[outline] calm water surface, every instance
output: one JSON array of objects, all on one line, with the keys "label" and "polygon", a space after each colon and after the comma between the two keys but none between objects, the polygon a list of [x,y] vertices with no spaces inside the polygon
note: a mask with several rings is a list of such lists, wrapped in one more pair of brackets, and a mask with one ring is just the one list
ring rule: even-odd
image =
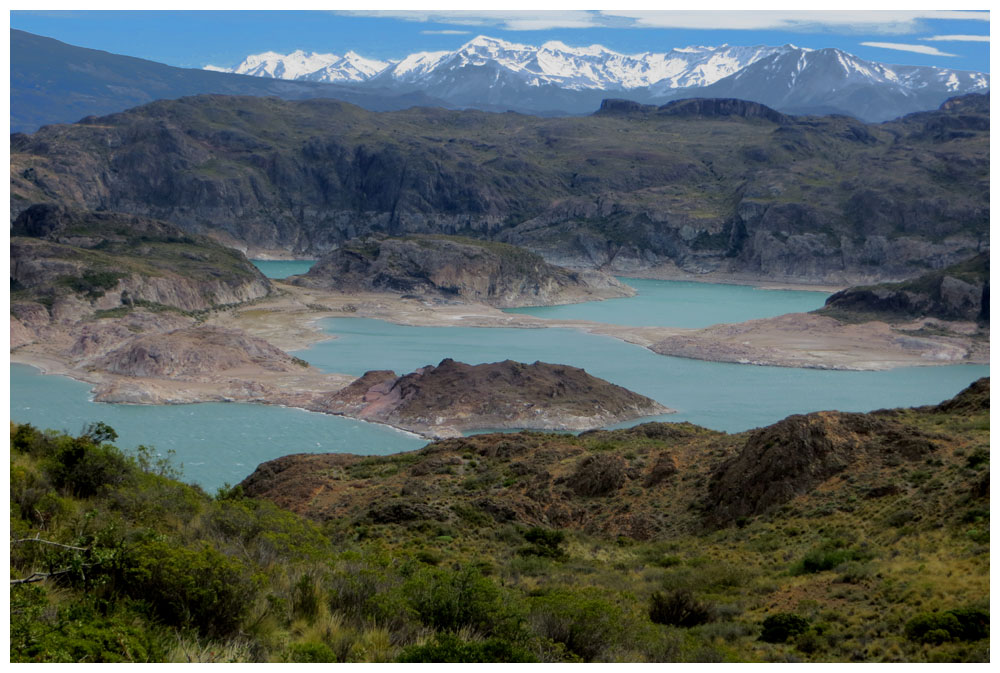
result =
[{"label": "calm water surface", "polygon": [[316,262],[316,260],[250,260],[267,278],[282,279],[292,275],[297,275],[306,273]]},{"label": "calm water surface", "polygon": [[618,279],[637,290],[637,296],[577,304],[509,309],[505,312],[533,315],[541,318],[587,320],[621,325],[686,327],[695,328],[726,322],[739,322],[797,312],[806,312],[822,307],[829,293],[813,291],[766,290],[748,286],[624,278]]},{"label": "calm water surface", "polygon": [[658,355],[646,349],[608,337],[567,329],[464,328],[454,327],[409,327],[365,318],[334,318],[321,322],[324,329],[338,337],[295,353],[324,371],[360,375],[371,368],[390,369],[402,374],[449,357],[472,365],[509,359],[528,363],[539,361],[572,365],[654,399],[679,412],[656,420],[689,421],[715,429],[733,432],[769,424],[791,414],[822,410],[866,411],[879,408],[936,403],[951,396],[976,379],[989,374],[989,366],[963,365],[903,368],[880,372],[853,372],[754,366],[709,362]]},{"label": "calm water surface", "polygon": [[[363,318],[335,318],[323,322],[322,327],[338,338],[295,353],[324,371],[360,375],[371,369],[391,369],[401,374],[449,358],[473,364],[510,359],[529,363],[539,361],[583,367],[590,373],[658,400],[679,413],[644,420],[689,421],[712,428],[733,432],[772,423],[788,415],[826,409],[854,411],[935,403],[952,396],[978,377],[989,375],[989,366],[948,366],[905,368],[882,372],[846,372],[737,365],[668,357],[604,336],[564,329],[409,327]],[[238,483],[262,461],[299,452],[344,452],[379,455],[418,448],[426,441],[384,426],[286,408],[224,403],[169,406],[111,405],[91,403],[88,385],[62,377],[41,375],[30,367],[11,365],[11,419],[77,434],[87,423],[102,420],[119,431],[121,446],[151,445],[162,451],[173,449],[184,466],[185,478],[213,490],[224,482]],[[639,297],[569,306],[518,310],[548,317],[576,318],[634,325],[699,326],[813,309],[823,303],[826,293],[753,290],[748,287],[628,279],[640,292]],[[281,277],[306,271],[311,262],[256,262],[266,274]]]},{"label": "calm water surface", "polygon": [[161,454],[171,449],[175,451],[174,464],[183,463],[184,481],[198,483],[211,493],[225,482],[235,484],[250,474],[259,463],[287,454],[337,452],[378,455],[416,449],[426,444],[425,440],[389,427],[345,418],[274,406],[228,403],[153,406],[143,405],[100,404],[90,401],[90,385],[64,377],[41,375],[37,369],[23,365],[11,364],[11,420],[78,434],[89,422],[104,421],[119,433],[118,446],[134,449],[139,444],[155,447]]}]

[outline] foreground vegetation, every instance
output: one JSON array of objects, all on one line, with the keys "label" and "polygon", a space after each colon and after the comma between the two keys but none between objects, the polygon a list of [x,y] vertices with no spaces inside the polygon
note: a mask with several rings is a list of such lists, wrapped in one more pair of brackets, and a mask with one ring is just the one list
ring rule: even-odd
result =
[{"label": "foreground vegetation", "polygon": [[[924,461],[897,463],[882,490],[857,498],[848,473],[817,502],[806,496],[726,526],[704,524],[643,540],[495,520],[474,507],[455,504],[456,519],[421,518],[387,524],[355,516],[313,521],[227,486],[213,496],[177,480],[176,469],[148,448],[129,454],[114,447],[115,431],[97,422],[76,437],[11,425],[11,661],[268,661],[272,662],[511,661],[988,661],[989,581],[989,425],[987,406],[964,403],[900,413],[901,422],[933,434],[940,448]],[[638,436],[601,433],[577,438],[581,446],[600,441],[600,452],[641,452]],[[600,507],[597,495],[582,497]]]}]

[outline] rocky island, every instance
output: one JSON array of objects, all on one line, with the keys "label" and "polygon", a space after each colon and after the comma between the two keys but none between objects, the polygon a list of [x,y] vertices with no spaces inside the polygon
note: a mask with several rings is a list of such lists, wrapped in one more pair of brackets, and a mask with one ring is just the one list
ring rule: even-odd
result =
[{"label": "rocky island", "polygon": [[669,409],[648,398],[588,374],[580,368],[536,362],[529,365],[508,360],[490,364],[470,365],[445,358],[438,366],[423,367],[410,374],[398,377],[392,371],[371,371],[331,397],[324,403],[324,410],[384,423],[429,436],[456,436],[463,430],[517,428],[578,431],[587,430],[641,417],[669,413]]}]

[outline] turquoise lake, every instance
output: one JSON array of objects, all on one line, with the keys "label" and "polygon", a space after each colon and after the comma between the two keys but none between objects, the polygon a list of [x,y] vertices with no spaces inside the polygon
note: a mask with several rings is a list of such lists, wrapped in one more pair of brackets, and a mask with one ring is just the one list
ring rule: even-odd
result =
[{"label": "turquoise lake", "polygon": [[[472,364],[508,359],[569,364],[658,400],[679,413],[622,424],[629,425],[648,420],[687,421],[732,433],[772,423],[790,414],[829,409],[856,411],[936,403],[953,395],[979,377],[989,375],[989,366],[962,365],[906,368],[880,372],[849,372],[738,365],[667,357],[609,337],[567,329],[409,327],[363,318],[333,318],[322,322],[322,327],[337,338],[294,353],[325,371],[359,375],[371,369],[390,369],[402,374],[449,357]],[[120,446],[132,448],[141,443],[176,452],[175,462],[183,463],[185,478],[212,491],[224,482],[237,483],[261,462],[295,452],[344,452],[378,455],[419,448],[427,441],[387,427],[293,409],[260,405],[219,403],[169,406],[109,405],[90,402],[89,385],[58,376],[43,376],[31,367],[11,365],[11,420],[77,433],[89,422],[101,420],[118,430]],[[718,317],[702,303],[728,305],[727,311],[748,310],[753,317],[762,317],[783,303],[814,302],[811,306],[777,309],[777,313],[814,308],[824,301],[825,293],[770,291],[723,285],[688,288],[691,283],[628,280],[641,290],[638,297],[612,301],[635,307],[630,316],[622,307],[607,308],[611,301],[543,309],[574,309],[574,314],[559,316],[636,325],[674,324],[692,326],[747,318]],[[674,315],[670,323],[650,322],[662,315]],[[689,305],[688,315],[679,315],[677,306]],[[658,301],[671,309],[656,309]]]},{"label": "turquoise lake", "polygon": [[315,264],[316,260],[250,260],[266,277],[276,279],[282,279],[292,275],[297,275],[306,273]]},{"label": "turquoise lake", "polygon": [[360,375],[372,368],[390,369],[402,374],[428,364],[437,364],[446,357],[472,364],[510,359],[529,363],[539,361],[571,365],[652,398],[677,411],[654,420],[688,421],[730,433],[772,423],[791,414],[821,410],[866,411],[879,408],[935,403],[952,396],[974,380],[989,373],[989,366],[964,365],[903,368],[880,372],[856,372],[741,365],[662,356],[647,349],[608,337],[570,329],[463,328],[455,327],[409,327],[365,318],[333,318],[321,322],[324,330],[338,337],[295,353],[324,371]]},{"label": "turquoise lake", "polygon": [[427,440],[381,425],[371,424],[340,417],[275,406],[228,403],[153,406],[143,405],[101,404],[90,401],[90,385],[60,376],[46,376],[30,366],[12,364],[11,371],[11,420],[78,434],[89,423],[101,420],[119,432],[118,446],[132,449],[141,444],[154,447],[163,455],[168,450],[175,450],[173,465],[182,464],[185,481],[199,484],[211,493],[225,482],[236,484],[250,474],[261,462],[292,453],[340,452],[381,455],[420,448]]},{"label": "turquoise lake", "polygon": [[725,322],[737,322],[799,312],[806,312],[822,307],[829,293],[813,291],[767,290],[748,286],[624,278],[618,278],[638,291],[636,296],[579,304],[508,309],[504,312],[523,314],[549,319],[586,320],[614,324],[640,326],[665,326],[697,328]]}]

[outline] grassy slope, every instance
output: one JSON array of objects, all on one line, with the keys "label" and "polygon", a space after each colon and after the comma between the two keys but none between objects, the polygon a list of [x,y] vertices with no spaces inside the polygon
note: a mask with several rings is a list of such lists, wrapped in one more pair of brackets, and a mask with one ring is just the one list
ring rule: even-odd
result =
[{"label": "grassy slope", "polygon": [[[532,433],[524,436],[548,450],[569,443],[590,452],[638,457],[650,449],[699,450],[704,468],[679,461],[670,496],[659,500],[678,524],[649,541],[567,530],[542,532],[514,523],[501,524],[460,498],[451,501],[453,516],[381,524],[363,516],[333,517],[320,525],[226,488],[215,499],[171,479],[169,468],[146,455],[125,459],[96,432],[77,440],[12,426],[11,529],[16,538],[39,537],[87,549],[79,551],[26,542],[12,545],[12,577],[71,568],[57,579],[11,587],[11,660],[90,660],[387,661],[392,659],[690,661],[988,661],[988,639],[954,640],[947,630],[915,631],[915,617],[963,608],[989,610],[989,422],[988,389],[949,408],[908,409],[892,416],[906,427],[934,437],[938,450],[922,461],[856,468],[767,513],[719,529],[702,525],[691,495],[704,491],[706,470],[732,453],[738,443],[718,433],[684,431],[655,440],[646,433],[595,433],[576,439]],[[343,476],[375,487],[421,460],[419,453],[351,461]],[[444,464],[441,479],[458,479],[468,493],[507,486],[469,479],[495,469],[494,460],[470,452],[458,465]],[[692,627],[651,622],[649,609],[655,593],[679,601],[708,620]],[[759,640],[765,618],[791,612],[808,622],[807,630],[776,644]],[[863,496],[873,478],[893,487],[879,497]],[[602,497],[580,497],[584,508],[607,509]],[[492,436],[497,446],[512,437]]]}]

